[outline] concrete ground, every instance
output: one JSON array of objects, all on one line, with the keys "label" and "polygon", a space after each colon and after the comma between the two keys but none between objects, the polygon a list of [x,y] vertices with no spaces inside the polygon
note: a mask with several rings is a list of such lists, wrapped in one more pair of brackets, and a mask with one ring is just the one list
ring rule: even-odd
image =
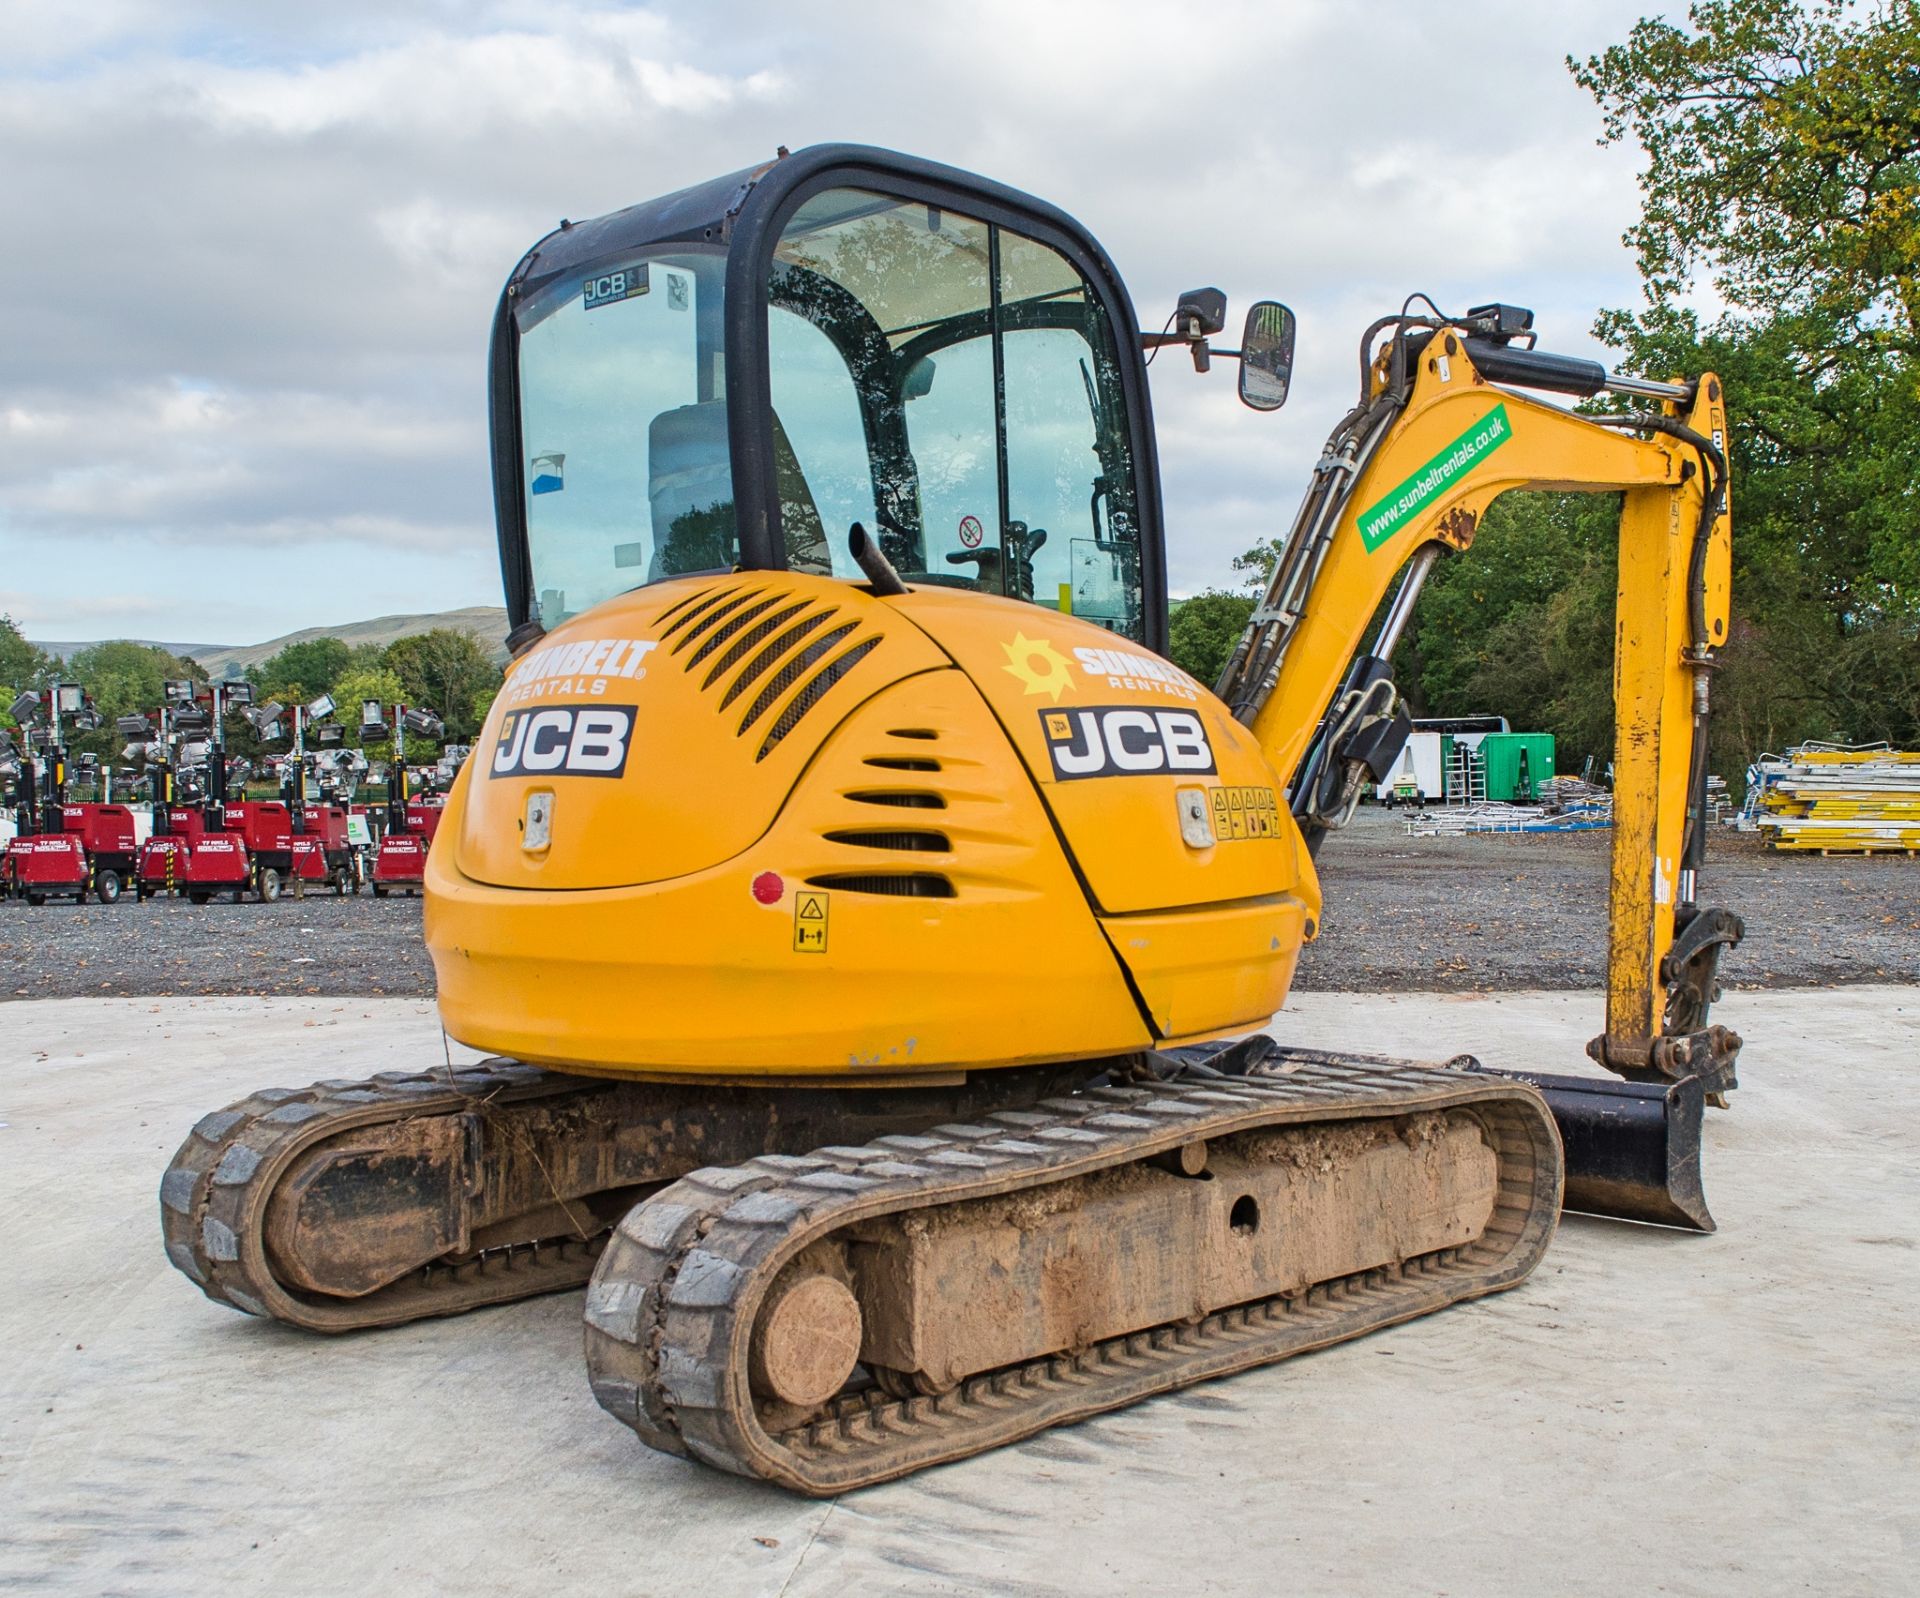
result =
[{"label": "concrete ground", "polygon": [[[1518,1290],[1282,1365],[1158,1401],[827,1505],[650,1453],[594,1405],[582,1374],[577,1293],[334,1342],[251,1321],[205,1300],[163,1260],[154,1194],[163,1165],[198,1114],[257,1086],[439,1062],[442,1044],[429,1005],[405,1000],[62,1000],[8,1005],[0,1063],[0,1196],[6,1218],[0,1345],[0,1588],[41,1593],[867,1594],[872,1593],[1860,1594],[1920,1591],[1920,1270],[1919,988],[1857,987],[1731,995],[1720,1017],[1746,1035],[1742,1091],[1708,1126],[1707,1190],[1723,1230],[1705,1238],[1570,1217],[1537,1275]],[[1598,999],[1578,994],[1388,996],[1303,994],[1274,1027],[1284,1038],[1438,1057],[1470,1046],[1493,1064],[1571,1070],[1599,1020]]]}]

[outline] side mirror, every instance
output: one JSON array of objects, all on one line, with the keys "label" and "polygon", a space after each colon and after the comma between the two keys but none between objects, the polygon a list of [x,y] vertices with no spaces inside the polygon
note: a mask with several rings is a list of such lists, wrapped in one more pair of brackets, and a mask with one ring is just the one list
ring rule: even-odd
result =
[{"label": "side mirror", "polygon": [[1239,396],[1244,404],[1258,411],[1274,411],[1284,405],[1288,395],[1294,350],[1296,323],[1290,308],[1276,302],[1262,301],[1250,306],[1243,332],[1239,379]]}]

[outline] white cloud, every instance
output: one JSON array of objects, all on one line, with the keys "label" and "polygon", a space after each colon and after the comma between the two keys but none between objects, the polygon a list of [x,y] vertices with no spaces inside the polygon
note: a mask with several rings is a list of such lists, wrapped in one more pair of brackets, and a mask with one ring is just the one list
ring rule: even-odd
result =
[{"label": "white cloud", "polygon": [[74,592],[45,593],[22,590],[0,590],[0,614],[10,616],[24,629],[45,638],[54,636],[39,624],[45,616],[81,616],[107,624],[109,629],[144,626],[167,619],[169,603],[151,594]]},{"label": "white cloud", "polygon": [[[1324,431],[1352,399],[1358,330],[1417,287],[1454,306],[1496,296],[1534,305],[1550,346],[1584,352],[1593,311],[1636,293],[1620,234],[1636,209],[1631,158],[1594,145],[1598,116],[1560,63],[1617,37],[1628,22],[1608,0],[1484,0],[1471,15],[1410,0],[1381,0],[1364,13],[1324,0],[1218,6],[1189,30],[1164,7],[1123,0],[790,6],[765,0],[674,10],[536,0],[261,9],[251,0],[76,7],[31,0],[14,8],[0,79],[0,290],[11,316],[0,354],[0,560],[12,572],[43,569],[50,546],[111,567],[111,589],[170,597],[176,636],[273,630],[364,612],[386,582],[407,608],[495,601],[483,358],[495,297],[517,255],[563,216],[589,217],[824,138],[886,144],[984,172],[1065,205],[1103,238],[1154,327],[1181,288],[1215,281],[1241,306],[1263,293],[1292,302],[1303,323],[1294,399],[1279,418],[1241,412],[1227,370],[1206,382],[1164,360],[1153,369],[1176,588],[1227,580],[1231,555],[1285,526]],[[51,593],[33,612],[70,633],[82,613]]]},{"label": "white cloud", "polygon": [[523,127],[541,132],[631,121],[656,113],[710,115],[745,97],[764,96],[777,88],[778,75],[765,71],[737,79],[642,52],[671,42],[671,30],[651,17],[640,16],[585,18],[552,34],[508,31],[461,39],[436,34],[324,64],[279,68],[174,65],[156,77],[156,87],[177,96],[180,109],[224,132],[261,133],[301,140],[334,130],[400,132],[465,142],[480,132]]}]

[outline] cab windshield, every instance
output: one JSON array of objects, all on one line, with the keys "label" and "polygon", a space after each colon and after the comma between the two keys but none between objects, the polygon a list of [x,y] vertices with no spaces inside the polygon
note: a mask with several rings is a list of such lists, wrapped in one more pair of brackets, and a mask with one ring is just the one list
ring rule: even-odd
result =
[{"label": "cab windshield", "polygon": [[[840,187],[803,201],[778,236],[770,268],[766,333],[770,369],[775,549],[789,569],[860,580],[847,548],[851,525],[862,523],[908,582],[983,590],[1071,613],[1140,641],[1144,625],[1138,518],[1129,428],[1112,328],[1090,286],[1059,251],[1008,229],[926,204]],[[516,307],[521,478],[535,614],[547,628],[613,595],[669,577],[734,568],[741,561],[725,389],[724,249],[644,248],[556,278],[527,292]]]},{"label": "cab windshield", "polygon": [[1071,613],[1139,639],[1143,625],[1137,513],[1127,423],[1112,332],[1098,300],[1069,260],[1043,243],[936,206],[836,188],[804,201],[783,229],[770,271],[768,324],[776,479],[787,563],[793,568],[858,578],[845,538],[854,521],[876,532],[881,548],[909,582],[981,589]]},{"label": "cab windshield", "polygon": [[518,309],[522,478],[536,614],[548,628],[610,596],[665,577],[730,568],[739,559],[725,415],[722,310],[725,254],[654,251],[595,265],[588,276],[573,274],[527,296]]}]

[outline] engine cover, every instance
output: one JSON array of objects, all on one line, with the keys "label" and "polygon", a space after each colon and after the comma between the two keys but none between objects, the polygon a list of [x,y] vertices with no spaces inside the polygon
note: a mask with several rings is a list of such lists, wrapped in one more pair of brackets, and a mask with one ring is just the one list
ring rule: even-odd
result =
[{"label": "engine cover", "polygon": [[939,1071],[1098,1056],[1265,1022],[1280,1005],[1318,893],[1258,748],[1217,702],[1177,669],[1083,622],[991,596],[927,588],[884,601],[843,581],[787,574],[749,573],[649,587],[576,618],[515,665],[452,795],[427,867],[427,932],[448,1031],[470,1045],[582,1071],[891,1080]]},{"label": "engine cover", "polygon": [[[764,833],[843,710],[894,680],[947,663],[919,630],[858,588],[824,579],[769,575],[665,582],[621,596],[565,623],[510,668],[472,759],[475,774],[455,829],[459,869],[479,883],[552,890],[635,885],[678,877],[733,857]],[[536,794],[553,799],[550,844],[527,848],[528,802]]]}]

